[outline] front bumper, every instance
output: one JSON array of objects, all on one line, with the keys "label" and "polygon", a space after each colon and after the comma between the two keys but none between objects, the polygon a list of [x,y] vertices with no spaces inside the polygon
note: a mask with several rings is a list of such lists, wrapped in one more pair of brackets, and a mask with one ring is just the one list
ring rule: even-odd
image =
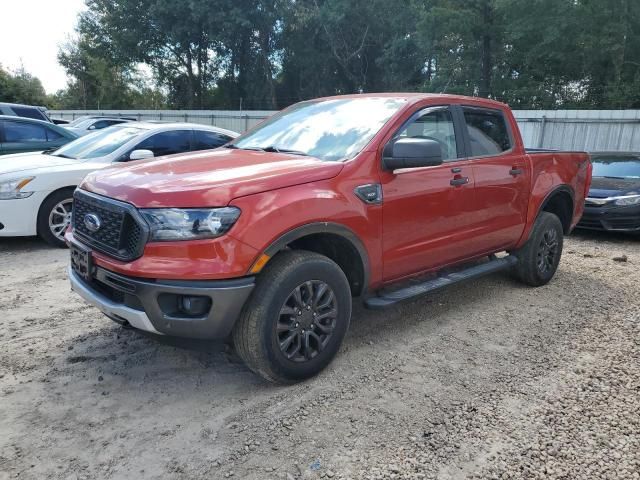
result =
[{"label": "front bumper", "polygon": [[27,236],[37,235],[37,215],[41,204],[50,192],[35,192],[31,196],[22,199],[0,200],[0,237]]},{"label": "front bumper", "polygon": [[618,206],[612,205],[594,206],[586,205],[583,215],[576,228],[598,230],[628,232],[640,232],[640,206]]},{"label": "front bumper", "polygon": [[[68,272],[72,289],[86,301],[101,310],[105,315],[119,323],[126,323],[141,330],[156,334],[188,338],[207,339],[223,339],[228,337],[246,301],[254,287],[254,277],[248,277],[230,280],[198,281],[166,280],[146,280],[120,275],[99,267],[95,269],[90,282],[84,280],[69,267]],[[208,297],[210,301],[210,309],[204,315],[193,317],[180,313],[171,308],[171,300],[178,296],[191,296]]]}]

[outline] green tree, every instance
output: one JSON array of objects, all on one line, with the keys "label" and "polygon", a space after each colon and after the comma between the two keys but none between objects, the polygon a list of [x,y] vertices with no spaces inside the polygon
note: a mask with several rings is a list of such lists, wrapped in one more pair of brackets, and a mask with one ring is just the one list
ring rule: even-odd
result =
[{"label": "green tree", "polygon": [[19,103],[33,105],[45,106],[50,102],[40,80],[29,73],[22,67],[13,74],[4,70],[0,64],[0,101],[14,103]]}]

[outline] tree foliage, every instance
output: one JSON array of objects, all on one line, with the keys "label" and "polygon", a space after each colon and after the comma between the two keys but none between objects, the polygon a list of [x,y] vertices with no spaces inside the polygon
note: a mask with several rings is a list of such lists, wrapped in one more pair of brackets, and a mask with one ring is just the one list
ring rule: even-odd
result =
[{"label": "tree foliage", "polygon": [[[333,94],[384,91],[416,91],[458,93],[502,99],[517,108],[640,108],[640,2],[636,0],[405,0],[395,3],[385,0],[113,0],[86,0],[87,9],[78,22],[78,39],[62,49],[59,58],[71,79],[70,87],[56,97],[63,106],[114,108],[167,107],[180,108],[275,109],[304,99]],[[139,75],[140,67],[151,76],[153,87]]]},{"label": "tree foliage", "polygon": [[9,72],[3,69],[0,64],[0,101],[12,103],[19,103],[43,106],[48,103],[48,99],[44,89],[39,79],[31,75],[21,68],[14,73]]}]

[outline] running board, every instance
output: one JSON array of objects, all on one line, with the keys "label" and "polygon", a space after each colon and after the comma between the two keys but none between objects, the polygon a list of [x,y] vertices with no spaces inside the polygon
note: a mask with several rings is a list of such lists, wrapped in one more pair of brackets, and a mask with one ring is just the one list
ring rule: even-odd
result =
[{"label": "running board", "polygon": [[513,267],[518,263],[517,257],[511,255],[501,258],[493,258],[488,262],[478,265],[453,273],[445,274],[429,280],[390,292],[367,298],[364,302],[365,307],[372,309],[382,309],[390,307],[404,301],[410,300],[423,295],[457,283],[477,278]]}]

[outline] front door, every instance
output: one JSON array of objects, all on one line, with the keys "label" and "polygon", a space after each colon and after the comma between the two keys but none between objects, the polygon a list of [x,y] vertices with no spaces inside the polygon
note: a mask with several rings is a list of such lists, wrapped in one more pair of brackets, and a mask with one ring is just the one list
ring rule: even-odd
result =
[{"label": "front door", "polygon": [[420,137],[435,140],[440,143],[444,163],[438,166],[382,172],[381,177],[383,192],[383,255],[384,281],[391,281],[412,274],[440,267],[475,254],[473,228],[475,224],[474,182],[473,171],[470,161],[465,158],[461,126],[455,123],[451,107],[430,107],[414,114],[391,140],[401,137]]}]

